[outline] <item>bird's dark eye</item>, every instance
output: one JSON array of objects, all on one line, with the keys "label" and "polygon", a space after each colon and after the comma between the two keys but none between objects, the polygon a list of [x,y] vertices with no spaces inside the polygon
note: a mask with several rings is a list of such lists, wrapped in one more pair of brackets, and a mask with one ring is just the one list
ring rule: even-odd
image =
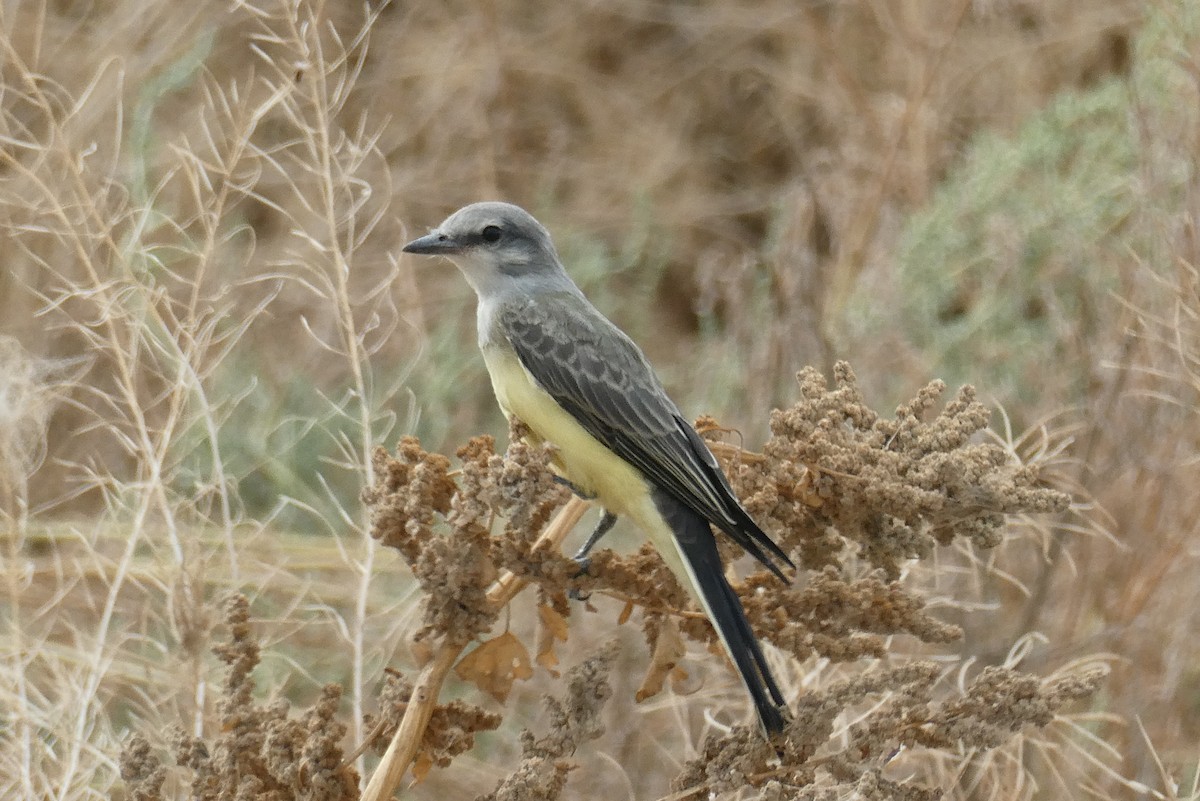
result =
[{"label": "bird's dark eye", "polygon": [[484,242],[490,243],[494,243],[500,240],[502,233],[501,229],[497,226],[493,225],[488,225],[482,229],[481,236]]}]

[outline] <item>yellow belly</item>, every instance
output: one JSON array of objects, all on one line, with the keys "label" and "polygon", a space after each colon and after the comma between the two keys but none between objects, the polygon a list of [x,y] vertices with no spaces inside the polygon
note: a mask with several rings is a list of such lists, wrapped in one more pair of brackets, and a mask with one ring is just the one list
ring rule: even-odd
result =
[{"label": "yellow belly", "polygon": [[703,606],[706,601],[698,594],[694,575],[684,560],[671,530],[653,502],[649,486],[639,471],[592,436],[546,392],[540,388],[510,349],[492,346],[484,349],[484,357],[498,402],[505,414],[522,422],[541,440],[557,447],[557,460],[565,478],[585,493],[593,495],[604,508],[617,515],[629,516],[647,536],[667,565]]},{"label": "yellow belly", "polygon": [[534,383],[532,378],[512,352],[493,347],[485,350],[484,356],[497,400],[506,415],[521,421],[540,439],[557,447],[557,459],[566,479],[587,494],[594,495],[605,508],[618,515],[627,514],[640,519],[650,491],[640,473],[592,436],[548,394]]}]

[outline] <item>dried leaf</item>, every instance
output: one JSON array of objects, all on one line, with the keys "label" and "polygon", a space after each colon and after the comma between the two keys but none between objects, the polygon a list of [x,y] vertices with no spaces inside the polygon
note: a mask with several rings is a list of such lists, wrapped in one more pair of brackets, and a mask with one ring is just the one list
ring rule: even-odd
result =
[{"label": "dried leaf", "polygon": [[671,670],[669,674],[672,690],[675,694],[683,696],[691,695],[700,689],[702,683],[698,681],[692,681],[689,673],[682,667],[677,665]]},{"label": "dried leaf", "polygon": [[658,630],[656,645],[648,671],[635,696],[636,700],[640,702],[657,694],[662,690],[663,684],[675,668],[677,663],[685,655],[685,648],[677,625],[672,617],[662,617]]},{"label": "dried leaf", "polygon": [[552,638],[539,631],[538,642],[538,652],[534,660],[555,678],[560,677],[560,672],[555,669],[559,662],[556,655],[553,650]]},{"label": "dried leaf", "polygon": [[554,640],[566,642],[568,638],[568,626],[566,618],[549,606],[539,604],[538,611],[542,626],[538,629],[537,640],[537,651],[536,662],[547,670],[556,678],[561,674],[554,668],[560,663],[554,651]]},{"label": "dried leaf", "polygon": [[794,494],[807,506],[813,508],[821,508],[825,502],[821,496],[817,487],[816,474],[814,470],[805,466],[803,475],[795,487]]},{"label": "dried leaf", "polygon": [[510,631],[482,643],[460,661],[454,671],[463,680],[473,682],[483,691],[502,703],[506,700],[516,679],[529,679],[533,673],[527,649]]},{"label": "dried leaf", "polygon": [[433,761],[429,753],[425,751],[420,751],[414,759],[411,768],[414,779],[414,783],[421,783],[428,775],[433,765]]}]

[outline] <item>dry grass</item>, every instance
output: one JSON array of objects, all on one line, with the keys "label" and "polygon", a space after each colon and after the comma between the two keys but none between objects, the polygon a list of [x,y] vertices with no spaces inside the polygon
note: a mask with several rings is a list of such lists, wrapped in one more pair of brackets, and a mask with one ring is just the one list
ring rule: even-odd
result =
[{"label": "dry grass", "polygon": [[[1003,402],[994,441],[1076,498],[1068,513],[1015,519],[995,549],[958,542],[897,569],[940,619],[963,628],[961,645],[926,647],[905,636],[884,638],[890,657],[934,655],[964,690],[980,665],[1005,664],[1053,677],[1094,654],[1107,654],[1114,671],[1090,710],[982,756],[931,747],[919,775],[957,797],[1196,797],[1200,712],[1194,603],[1200,459],[1200,320],[1196,120],[1200,25],[1190,2],[1041,2],[748,3],[446,4],[28,2],[0,9],[0,528],[3,535],[3,644],[0,648],[0,794],[61,799],[119,794],[120,745],[136,730],[162,755],[170,725],[204,738],[217,734],[219,602],[230,590],[247,594],[262,653],[257,692],[321,707],[321,685],[339,683],[346,752],[365,739],[385,666],[410,669],[421,594],[399,559],[374,543],[358,492],[374,482],[373,448],[416,430],[432,450],[501,426],[471,345],[469,292],[451,274],[399,264],[398,244],[461,203],[492,196],[521,202],[546,221],[585,291],[646,345],[676,398],[742,429],[751,448],[766,440],[767,409],[796,400],[795,371],[848,357],[875,408],[900,401],[937,374]],[[745,700],[719,663],[694,647],[687,663],[703,690],[629,705],[650,657],[638,631],[605,625],[574,627],[558,657],[574,666],[618,633],[605,740],[576,748],[566,794],[652,798],[741,713]],[[540,697],[563,686],[541,667],[505,704],[503,728],[410,791],[419,798],[487,793],[519,758],[518,728],[545,729]],[[854,670],[776,656],[788,686],[816,694]],[[519,597],[505,614],[518,639],[535,642],[535,605]],[[622,605],[598,598],[603,620],[616,620]],[[852,738],[850,720],[839,719],[834,738]]]}]

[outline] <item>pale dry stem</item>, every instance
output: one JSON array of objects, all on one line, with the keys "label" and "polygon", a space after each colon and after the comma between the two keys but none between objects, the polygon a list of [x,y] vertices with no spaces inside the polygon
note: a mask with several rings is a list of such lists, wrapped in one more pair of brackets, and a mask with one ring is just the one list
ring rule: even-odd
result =
[{"label": "pale dry stem", "polygon": [[[383,801],[392,797],[419,750],[426,729],[447,676],[468,643],[446,637],[435,650],[433,659],[423,669],[417,680],[410,700],[398,729],[362,795],[363,801]],[[535,543],[534,548],[558,548],[586,511],[588,503],[573,497],[556,515]],[[495,610],[504,607],[528,585],[528,581],[506,570],[487,592],[487,601]]]}]

